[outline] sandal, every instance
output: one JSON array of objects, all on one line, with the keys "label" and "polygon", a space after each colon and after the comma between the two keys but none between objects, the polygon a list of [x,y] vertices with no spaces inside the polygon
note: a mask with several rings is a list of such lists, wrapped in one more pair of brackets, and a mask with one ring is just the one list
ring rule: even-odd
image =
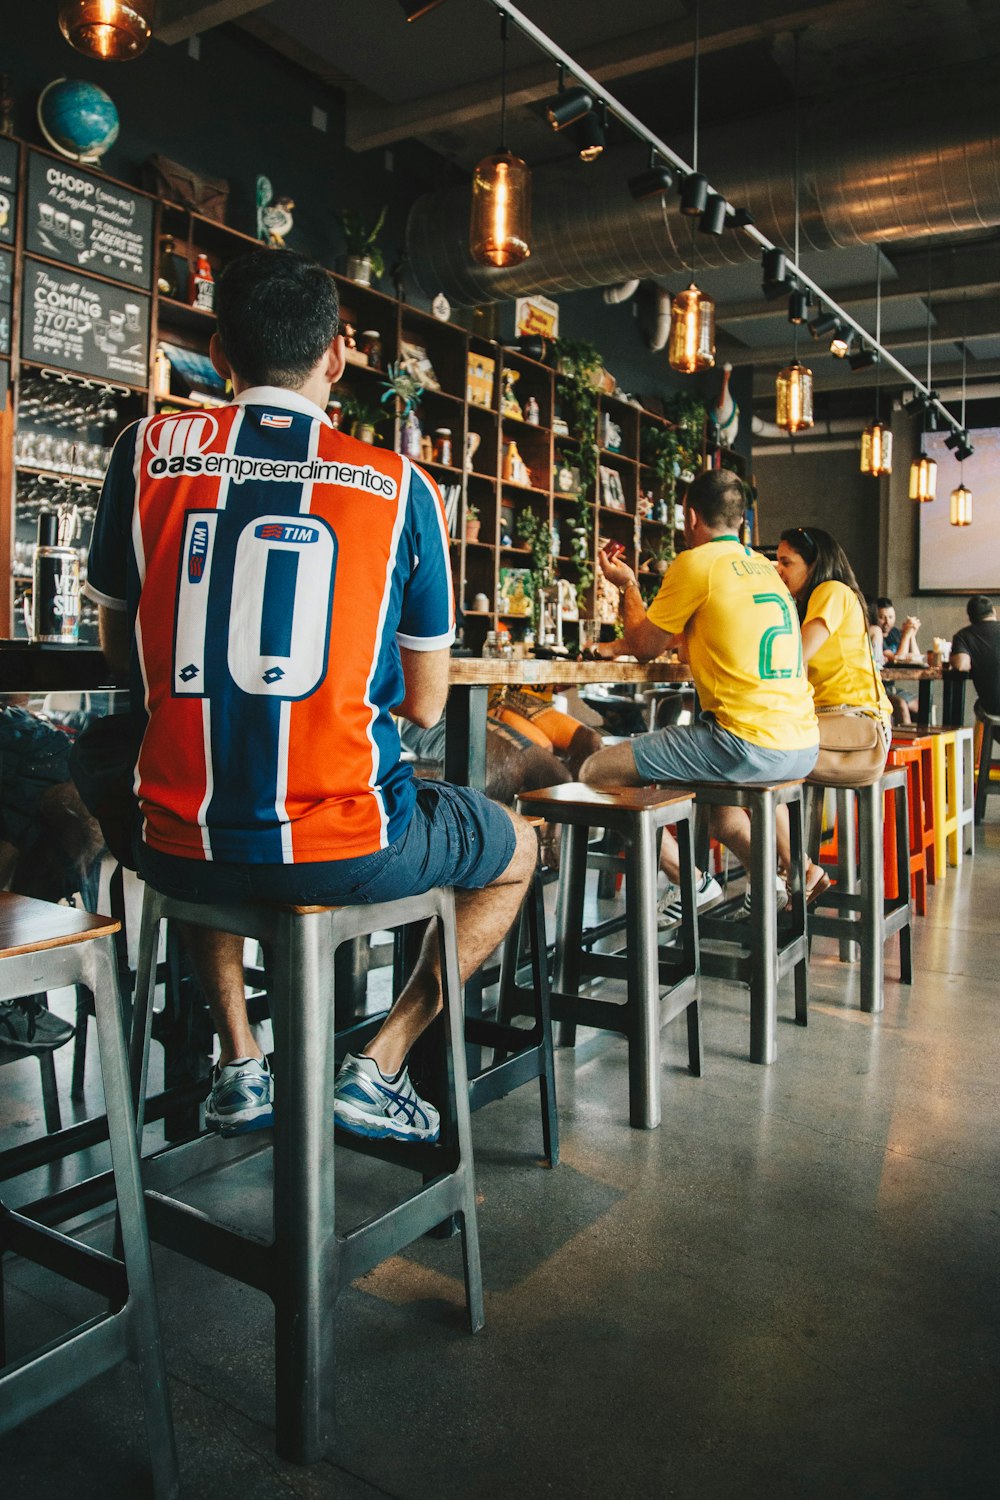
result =
[{"label": "sandal", "polygon": [[805,898],[807,907],[813,905],[822,893],[831,887],[831,878],[819,864],[810,864],[807,874],[805,889]]}]

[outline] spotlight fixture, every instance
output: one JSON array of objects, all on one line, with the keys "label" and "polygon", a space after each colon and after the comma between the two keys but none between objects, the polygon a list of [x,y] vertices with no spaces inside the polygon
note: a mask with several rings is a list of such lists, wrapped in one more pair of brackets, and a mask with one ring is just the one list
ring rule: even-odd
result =
[{"label": "spotlight fixture", "polygon": [[811,303],[811,296],[807,289],[796,289],[789,295],[788,312],[788,321],[795,325],[801,325],[807,321],[808,313]]},{"label": "spotlight fixture", "polygon": [[878,363],[878,352],[863,344],[860,349],[848,355],[848,361],[851,369],[855,372],[870,368]]},{"label": "spotlight fixture", "polygon": [[834,332],[840,326],[839,321],[834,314],[828,312],[819,314],[809,325],[811,336],[816,340]]},{"label": "spotlight fixture", "polygon": [[960,442],[955,451],[955,457],[961,463],[972,457],[975,451],[973,446],[969,443],[967,434],[963,434]]},{"label": "spotlight fixture", "polygon": [[425,15],[439,6],[444,0],[397,0],[404,14],[405,20],[409,23],[419,20]]},{"label": "spotlight fixture", "polygon": [[718,194],[710,193],[707,198],[705,207],[700,217],[698,227],[701,232],[710,235],[718,235],[722,233],[725,227],[730,206],[725,198]]},{"label": "spotlight fixture", "polygon": [[506,148],[506,76],[509,21],[505,11],[501,16],[502,55],[500,148],[497,153],[480,161],[473,175],[470,218],[470,254],[478,264],[502,268],[519,264],[530,256],[531,172],[526,163]]},{"label": "spotlight fixture", "polygon": [[908,490],[909,498],[922,504],[934,501],[936,489],[937,463],[927,456],[925,450],[925,436],[934,415],[933,402],[935,395],[931,389],[932,369],[931,324],[931,273],[932,257],[928,249],[927,340],[927,394],[917,392],[917,402],[923,413],[919,454],[911,461]]},{"label": "spotlight fixture", "polygon": [[972,494],[963,482],[950,493],[950,525],[958,527],[972,525]]},{"label": "spotlight fixture", "polygon": [[670,167],[658,161],[655,150],[651,155],[649,167],[629,179],[627,185],[633,200],[640,201],[669,193],[674,184],[675,174]]},{"label": "spotlight fixture", "polygon": [[738,229],[751,227],[756,223],[750,210],[744,207],[734,207],[730,205],[727,210],[727,228]]},{"label": "spotlight fixture", "polygon": [[689,217],[699,217],[705,210],[709,195],[709,183],[705,176],[697,172],[692,172],[682,179],[680,194],[680,212]]},{"label": "spotlight fixture", "polygon": [[589,163],[597,159],[605,149],[606,141],[605,121],[593,110],[576,122],[572,128],[573,139],[581,161]]},{"label": "spotlight fixture", "polygon": [[954,452],[959,446],[962,440],[960,432],[953,428],[944,441],[945,447]]},{"label": "spotlight fixture", "polygon": [[776,382],[776,424],[791,434],[814,426],[813,409],[813,382],[812,371],[797,360],[779,372]]},{"label": "spotlight fixture", "polygon": [[785,252],[777,248],[772,248],[762,253],[762,293],[767,300],[775,300],[788,294],[793,288],[793,283],[788,274]]},{"label": "spotlight fixture", "polygon": [[714,334],[715,304],[711,297],[699,290],[693,280],[688,288],[674,297],[671,306],[671,324],[668,348],[668,361],[671,368],[681,373],[691,373],[713,367],[715,362],[715,338]]},{"label": "spotlight fixture", "polygon": [[591,93],[582,87],[567,89],[560,87],[558,94],[547,101],[544,107],[547,118],[552,129],[558,132],[585,119],[592,111],[594,102]]},{"label": "spotlight fixture", "polygon": [[130,60],[140,55],[146,48],[152,35],[153,0],[63,0],[58,13],[59,28],[65,38],[77,51],[90,58],[109,61]]},{"label": "spotlight fixture", "polygon": [[847,357],[850,347],[850,333],[844,330],[843,326],[838,322],[831,338],[830,349],[831,355],[842,359]]}]

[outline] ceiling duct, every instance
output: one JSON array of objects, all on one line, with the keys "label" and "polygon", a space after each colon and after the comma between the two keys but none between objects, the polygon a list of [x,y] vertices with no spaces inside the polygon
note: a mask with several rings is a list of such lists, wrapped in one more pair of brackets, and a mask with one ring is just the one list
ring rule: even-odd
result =
[{"label": "ceiling duct", "polygon": [[[1000,225],[1000,115],[996,108],[996,80],[965,67],[905,81],[888,90],[864,89],[817,103],[802,121],[801,248],[818,251],[876,241],[884,245],[931,235],[954,236]],[[407,251],[413,273],[426,296],[442,291],[458,304],[476,305],[532,292],[558,293],[687,271],[690,253],[690,225],[678,212],[675,195],[634,201],[626,185],[649,154],[638,145],[609,153],[583,173],[574,158],[534,172],[531,258],[503,271],[474,265],[468,255],[469,188],[448,189],[419,199],[412,208],[407,228]],[[729,201],[750,208],[762,233],[791,251],[794,225],[794,134],[791,110],[701,131],[699,166]],[[758,246],[737,232],[697,237],[698,265],[717,266],[757,257]]]}]

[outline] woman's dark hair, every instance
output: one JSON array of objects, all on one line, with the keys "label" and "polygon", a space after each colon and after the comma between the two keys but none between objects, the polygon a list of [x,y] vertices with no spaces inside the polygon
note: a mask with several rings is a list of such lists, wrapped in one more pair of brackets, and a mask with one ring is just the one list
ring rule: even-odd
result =
[{"label": "woman's dark hair", "polygon": [[853,591],[859,602],[864,620],[868,621],[868,607],[846,554],[833,536],[824,530],[812,526],[808,529],[799,527],[782,532],[780,539],[800,555],[811,571],[796,601],[800,620],[804,620],[812,591],[821,584],[830,581],[842,582]]},{"label": "woman's dark hair", "polygon": [[224,352],[235,373],[251,385],[272,385],[294,388],[303,382],[338,332],[339,306],[334,278],[322,267],[296,252],[260,249],[238,257],[227,265],[217,283],[215,301],[219,338]]}]

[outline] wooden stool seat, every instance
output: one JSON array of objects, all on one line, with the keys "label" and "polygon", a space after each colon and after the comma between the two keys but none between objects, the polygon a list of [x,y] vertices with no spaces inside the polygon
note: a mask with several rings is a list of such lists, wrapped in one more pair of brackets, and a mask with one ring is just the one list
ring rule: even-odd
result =
[{"label": "wooden stool seat", "polygon": [[120,928],[120,923],[112,919],[94,915],[73,907],[63,906],[8,892],[0,892],[0,960],[114,935]]},{"label": "wooden stool seat", "polygon": [[626,813],[656,811],[689,801],[693,795],[692,790],[676,784],[667,786],[631,786],[598,788],[579,782],[572,782],[521,794],[518,806],[526,812],[541,805],[545,807],[544,821],[558,821],[557,817],[550,815],[549,810],[593,812],[605,809]]}]

